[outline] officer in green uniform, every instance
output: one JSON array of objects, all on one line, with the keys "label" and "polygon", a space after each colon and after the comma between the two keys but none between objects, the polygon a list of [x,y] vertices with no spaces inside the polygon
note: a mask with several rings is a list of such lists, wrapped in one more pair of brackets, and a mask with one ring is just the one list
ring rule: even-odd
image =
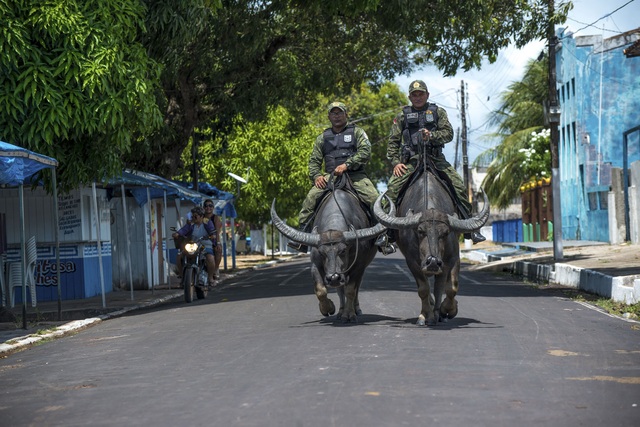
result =
[{"label": "officer in green uniform", "polygon": [[[371,145],[367,135],[362,128],[348,123],[347,109],[343,102],[334,102],[328,105],[328,118],[332,126],[317,137],[309,160],[309,176],[313,184],[304,201],[299,216],[299,225],[301,230],[305,230],[311,221],[318,200],[325,191],[331,174],[339,176],[345,173],[350,177],[354,188],[361,200],[371,208],[379,195],[377,190],[366,174],[364,169],[371,156]],[[289,246],[302,252],[307,252],[307,247],[290,241]],[[321,168],[324,162],[324,174]]]},{"label": "officer in green uniform", "polygon": [[[470,217],[472,207],[469,201],[464,183],[461,177],[446,159],[443,153],[443,145],[453,140],[453,129],[448,119],[446,110],[433,103],[428,103],[429,92],[424,81],[418,80],[409,83],[409,99],[412,106],[406,106],[394,119],[388,142],[387,156],[393,167],[393,174],[388,184],[387,195],[395,204],[400,190],[418,164],[420,156],[420,147],[421,143],[437,169],[447,175],[452,183],[461,208],[461,215],[466,218]],[[475,232],[464,236],[477,243],[487,239],[479,233]],[[382,235],[376,244],[382,244],[387,235]]]}]

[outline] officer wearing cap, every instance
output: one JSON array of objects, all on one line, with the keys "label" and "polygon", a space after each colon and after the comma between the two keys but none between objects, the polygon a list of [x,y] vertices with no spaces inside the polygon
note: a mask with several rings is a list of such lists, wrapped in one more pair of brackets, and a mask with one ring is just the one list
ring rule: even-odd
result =
[{"label": "officer wearing cap", "polygon": [[[450,123],[445,109],[434,104],[428,102],[429,94],[426,83],[421,80],[415,80],[409,84],[408,97],[412,105],[405,107],[394,119],[388,142],[387,157],[391,162],[393,169],[392,176],[388,183],[387,196],[395,203],[400,190],[418,164],[420,155],[419,145],[422,144],[437,169],[448,176],[455,189],[455,194],[458,199],[462,217],[470,217],[472,207],[468,199],[462,178],[446,159],[443,153],[443,145],[453,140],[453,129]],[[465,238],[471,238],[474,243],[484,241],[485,237],[479,233],[475,232]],[[376,243],[384,246],[387,235],[383,234]]]},{"label": "officer wearing cap", "polygon": [[[367,176],[364,169],[371,157],[371,145],[367,135],[362,128],[348,123],[347,107],[341,102],[332,102],[328,107],[328,116],[331,126],[325,130],[316,139],[309,161],[309,176],[313,184],[304,201],[299,216],[299,228],[306,231],[312,219],[317,202],[326,189],[330,175],[339,176],[345,173],[350,177],[354,188],[362,201],[371,208],[378,196],[378,192],[373,184]],[[307,252],[306,246],[290,241],[289,246],[299,251]],[[322,167],[324,162],[324,172]]]}]

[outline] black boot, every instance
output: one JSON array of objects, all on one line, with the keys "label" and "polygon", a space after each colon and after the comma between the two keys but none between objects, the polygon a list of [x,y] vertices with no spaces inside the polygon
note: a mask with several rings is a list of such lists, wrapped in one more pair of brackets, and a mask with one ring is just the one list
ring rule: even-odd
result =
[{"label": "black boot", "polygon": [[290,241],[287,245],[288,247],[297,251],[301,253],[307,253],[308,251],[308,246],[302,244],[298,242]]},{"label": "black boot", "polygon": [[[486,237],[482,235],[479,231],[474,231],[469,233],[464,233],[464,238],[468,240],[472,240],[473,244],[479,243],[485,241]],[[460,214],[463,219],[469,219],[471,216],[470,212],[467,212],[466,208],[464,208],[460,202],[458,205]]]},{"label": "black boot", "polygon": [[479,243],[485,241],[486,239],[487,238],[480,233],[478,232],[473,232],[471,233],[465,233],[464,236],[465,239],[472,240],[473,244]]},{"label": "black boot", "polygon": [[378,251],[385,255],[391,254],[396,252],[397,248],[394,242],[395,240],[393,237],[393,230],[387,230],[387,232],[378,236],[374,244],[378,247]]},{"label": "black boot", "polygon": [[[308,246],[304,245],[301,243],[293,241],[289,241],[287,244],[288,247],[297,251],[301,253],[307,253],[308,251]],[[307,230],[308,224],[300,224],[300,225],[298,229],[303,232],[307,232]]]}]

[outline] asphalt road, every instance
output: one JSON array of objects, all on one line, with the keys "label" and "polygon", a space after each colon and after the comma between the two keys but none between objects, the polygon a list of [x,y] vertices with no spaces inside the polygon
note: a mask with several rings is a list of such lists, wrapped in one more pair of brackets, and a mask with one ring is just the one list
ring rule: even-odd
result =
[{"label": "asphalt road", "polygon": [[241,275],[204,301],[187,304],[179,301],[107,321],[72,336],[51,341],[0,360],[0,426],[100,426],[104,425],[181,426],[413,426],[420,425],[473,426],[635,426],[640,425],[640,324],[609,316],[566,298],[558,291],[536,289],[505,275],[463,270],[457,318],[430,328],[414,326],[421,302],[399,254],[376,258],[366,273],[360,300],[363,313],[357,325],[343,325],[321,315],[311,287],[308,258]]}]

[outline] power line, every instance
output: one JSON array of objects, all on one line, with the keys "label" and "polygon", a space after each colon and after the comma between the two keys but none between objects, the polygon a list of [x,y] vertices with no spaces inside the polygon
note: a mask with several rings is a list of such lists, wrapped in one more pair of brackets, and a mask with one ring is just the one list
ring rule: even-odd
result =
[{"label": "power line", "polygon": [[593,26],[598,22],[612,15],[621,9],[634,2],[636,0],[631,0],[609,13],[606,14],[600,18],[590,24],[587,24],[583,27],[574,32],[574,34],[589,27]]}]

